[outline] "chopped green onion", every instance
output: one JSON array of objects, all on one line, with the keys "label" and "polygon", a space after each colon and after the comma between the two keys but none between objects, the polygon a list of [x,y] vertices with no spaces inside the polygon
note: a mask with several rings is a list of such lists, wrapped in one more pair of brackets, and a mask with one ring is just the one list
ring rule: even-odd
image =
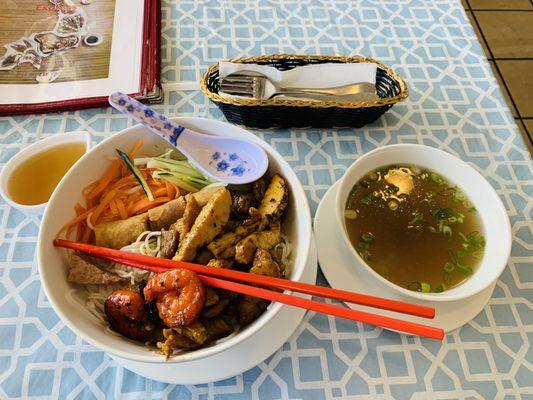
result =
[{"label": "chopped green onion", "polygon": [[472,269],[468,266],[463,264],[457,263],[456,266],[457,269],[466,275],[468,275],[472,274]]},{"label": "chopped green onion", "polygon": [[455,192],[455,189],[451,187],[448,187],[438,192],[439,195],[444,196],[448,196]]},{"label": "chopped green onion", "polygon": [[431,287],[429,283],[423,282],[413,282],[408,285],[407,284],[407,289],[414,291],[422,292],[424,293],[428,293],[431,291]]},{"label": "chopped green onion", "polygon": [[452,235],[452,229],[448,226],[443,226],[442,233],[446,236],[451,237]]},{"label": "chopped green onion", "polygon": [[456,254],[450,249],[449,248],[448,253],[449,257],[451,261],[453,264],[457,264],[458,262]]},{"label": "chopped green onion", "polygon": [[362,241],[359,241],[357,244],[357,249],[360,250],[368,250],[370,248],[370,244]]},{"label": "chopped green onion", "polygon": [[372,203],[372,197],[371,199],[370,195],[367,195],[361,199],[360,202],[363,204],[367,205],[371,205]]},{"label": "chopped green onion", "polygon": [[388,202],[388,207],[393,211],[397,210],[399,206],[398,202],[397,202],[393,200],[392,200]]},{"label": "chopped green onion", "polygon": [[358,215],[356,210],[348,209],[346,209],[345,212],[345,218],[352,220],[356,219]]},{"label": "chopped green onion", "polygon": [[371,256],[371,253],[367,250],[357,250],[359,255],[360,255],[363,260],[366,261],[370,260]]},{"label": "chopped green onion", "polygon": [[455,266],[454,264],[450,262],[446,262],[443,268],[446,273],[451,273],[455,270]]},{"label": "chopped green onion", "polygon": [[373,234],[369,232],[366,232],[361,235],[361,240],[365,243],[371,244],[374,242],[375,238]]},{"label": "chopped green onion", "polygon": [[431,180],[439,185],[443,185],[446,183],[444,179],[439,175],[433,172],[430,173],[430,178]]},{"label": "chopped green onion", "polygon": [[413,225],[417,222],[420,221],[424,221],[423,214],[417,211],[416,211],[411,214],[415,217],[410,221],[409,220],[409,225]]},{"label": "chopped green onion", "polygon": [[472,253],[472,255],[473,257],[479,259],[483,254],[484,253],[480,250],[477,250]]},{"label": "chopped green onion", "polygon": [[458,203],[465,200],[465,196],[461,191],[457,190],[454,194],[452,198],[452,201],[456,203]]},{"label": "chopped green onion", "polygon": [[370,173],[369,173],[367,177],[368,177],[369,180],[374,181],[378,180],[378,174],[376,172],[372,172]]},{"label": "chopped green onion", "polygon": [[437,287],[435,291],[437,293],[441,293],[445,291],[447,287],[446,286],[444,283],[440,283]]},{"label": "chopped green onion", "polygon": [[451,208],[444,208],[446,209],[435,210],[437,211],[433,211],[430,213],[438,219],[445,219],[449,218],[452,214],[452,212]]}]

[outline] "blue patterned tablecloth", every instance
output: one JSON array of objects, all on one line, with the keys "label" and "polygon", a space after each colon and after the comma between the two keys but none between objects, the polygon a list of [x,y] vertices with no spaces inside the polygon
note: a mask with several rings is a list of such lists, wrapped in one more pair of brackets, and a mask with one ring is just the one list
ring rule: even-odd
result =
[{"label": "blue patterned tablecloth", "polygon": [[[350,324],[310,312],[296,334],[269,359],[243,374],[221,382],[195,386],[174,386],[148,380],[123,369],[101,351],[82,341],[65,326],[51,308],[40,286],[35,253],[39,218],[26,216],[0,202],[0,398],[158,399],[163,398],[192,399],[368,399],[387,398],[410,399],[504,399],[533,398],[533,318],[532,161],[459,1],[357,0],[176,0],[163,2],[163,81],[197,81],[206,66],[226,57],[282,52],[320,54],[362,54],[376,57],[397,70],[411,86],[409,100],[393,107],[382,119],[363,129],[300,129],[258,133],[288,160],[304,184],[313,212],[324,193],[356,157],[376,147],[394,143],[421,143],[443,149],[468,161],[486,177],[499,193],[510,215],[514,239],[511,258],[487,306],[471,323],[448,335],[443,343],[403,336],[367,326]],[[107,108],[61,114],[0,118],[0,160],[2,164],[26,145],[48,135],[81,129],[90,131],[98,141],[132,124],[132,120]],[[191,115],[222,119],[221,113],[198,91],[168,91],[164,104],[156,108],[168,115]]]}]

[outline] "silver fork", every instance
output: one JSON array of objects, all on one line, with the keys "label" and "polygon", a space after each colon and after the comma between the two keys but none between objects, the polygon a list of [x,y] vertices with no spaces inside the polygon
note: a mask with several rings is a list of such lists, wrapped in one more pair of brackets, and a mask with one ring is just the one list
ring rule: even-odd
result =
[{"label": "silver fork", "polygon": [[267,99],[282,95],[290,97],[303,98],[326,101],[365,101],[378,99],[374,85],[370,83],[357,83],[328,88],[285,88],[278,85],[273,82],[265,75],[254,71],[239,71],[239,72],[231,74],[221,79],[220,86],[221,91],[228,94],[258,99]]}]

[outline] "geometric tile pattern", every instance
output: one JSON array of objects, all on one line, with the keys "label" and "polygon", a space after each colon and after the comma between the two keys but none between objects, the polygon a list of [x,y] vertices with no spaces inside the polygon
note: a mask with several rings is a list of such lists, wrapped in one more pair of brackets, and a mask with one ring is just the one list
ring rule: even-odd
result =
[{"label": "geometric tile pattern", "polygon": [[[40,218],[26,216],[0,201],[0,399],[56,398],[109,399],[264,399],[268,398],[297,399],[506,399],[533,398],[533,241],[533,163],[459,1],[284,0],[272,1],[163,0],[163,73],[165,81],[196,81],[206,66],[223,57],[280,52],[300,52],[320,54],[363,54],[376,57],[397,70],[411,86],[409,100],[394,107],[377,122],[360,129],[301,129],[255,132],[278,150],[292,166],[302,182],[314,213],[323,194],[358,156],[374,148],[391,143],[422,143],[449,151],[470,163],[490,181],[501,197],[510,216],[513,233],[512,256],[487,306],[471,323],[448,335],[443,343],[405,336],[364,325],[309,313],[290,340],[271,357],[246,373],[221,382],[194,386],[173,386],[145,379],[118,366],[114,361],[70,332],[52,310],[41,288],[34,254]],[[0,118],[0,166],[26,145],[48,135],[82,129],[90,131],[97,141],[133,124],[132,120],[108,108],[59,114]],[[167,92],[165,103],[155,108],[169,115],[192,115],[223,119],[222,115],[199,91]]]}]

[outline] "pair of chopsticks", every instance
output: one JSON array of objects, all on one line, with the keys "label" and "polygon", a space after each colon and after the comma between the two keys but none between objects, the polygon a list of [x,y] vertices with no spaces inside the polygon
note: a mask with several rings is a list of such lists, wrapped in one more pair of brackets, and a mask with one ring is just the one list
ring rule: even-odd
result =
[{"label": "pair of chopsticks", "polygon": [[[182,268],[196,272],[203,283],[210,286],[285,304],[338,317],[382,327],[433,339],[442,340],[445,332],[439,328],[389,317],[383,316],[299,297],[263,288],[267,287],[286,290],[377,308],[430,319],[434,318],[435,312],[433,308],[341,290],[277,278],[226,269],[215,268],[193,263],[166,259],[154,257],[59,239],[54,239],[54,246],[80,251],[94,257],[157,273],[165,272],[171,269]],[[250,286],[237,282],[243,282],[263,287]]]}]

